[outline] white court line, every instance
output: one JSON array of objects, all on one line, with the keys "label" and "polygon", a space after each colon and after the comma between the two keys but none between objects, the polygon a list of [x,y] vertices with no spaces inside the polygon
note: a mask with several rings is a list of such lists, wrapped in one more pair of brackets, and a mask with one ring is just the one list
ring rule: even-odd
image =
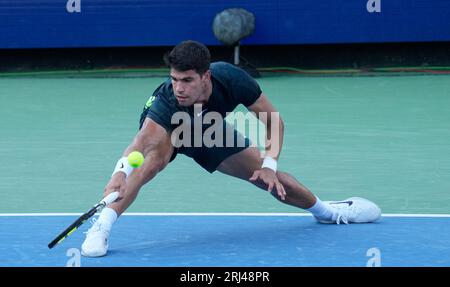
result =
[{"label": "white court line", "polygon": [[[124,213],[123,216],[259,216],[264,217],[264,216],[293,217],[298,217],[313,216],[308,213],[151,213],[131,212],[129,213]],[[25,216],[34,217],[57,216],[79,216],[83,213],[0,213],[0,217],[27,217]],[[435,218],[450,218],[450,214],[397,214],[387,213],[382,215],[382,217],[412,217]]]}]

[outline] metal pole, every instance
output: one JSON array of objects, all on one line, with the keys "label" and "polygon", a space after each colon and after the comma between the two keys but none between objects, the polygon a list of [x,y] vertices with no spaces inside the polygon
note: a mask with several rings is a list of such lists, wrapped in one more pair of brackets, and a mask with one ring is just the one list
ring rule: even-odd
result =
[{"label": "metal pole", "polygon": [[234,48],[234,65],[239,65],[240,61],[240,50],[239,50],[240,48],[239,41]]}]

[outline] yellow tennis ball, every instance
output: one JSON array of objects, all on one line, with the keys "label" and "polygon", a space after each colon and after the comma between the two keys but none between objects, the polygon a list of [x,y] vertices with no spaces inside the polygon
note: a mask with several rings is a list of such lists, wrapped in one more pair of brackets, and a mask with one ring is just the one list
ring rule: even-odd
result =
[{"label": "yellow tennis ball", "polygon": [[144,161],[144,157],[142,153],[138,151],[134,151],[130,153],[127,158],[129,163],[133,168],[137,168],[141,166],[142,165]]}]

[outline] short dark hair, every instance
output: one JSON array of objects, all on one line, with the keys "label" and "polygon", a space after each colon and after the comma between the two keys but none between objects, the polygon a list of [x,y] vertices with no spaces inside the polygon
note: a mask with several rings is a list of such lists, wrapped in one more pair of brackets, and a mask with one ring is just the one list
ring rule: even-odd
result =
[{"label": "short dark hair", "polygon": [[205,73],[210,67],[210,53],[207,47],[203,44],[196,41],[188,40],[189,41],[184,41],[174,47],[169,53],[164,55],[164,61],[168,67],[182,72],[190,70],[194,70],[201,75]]}]

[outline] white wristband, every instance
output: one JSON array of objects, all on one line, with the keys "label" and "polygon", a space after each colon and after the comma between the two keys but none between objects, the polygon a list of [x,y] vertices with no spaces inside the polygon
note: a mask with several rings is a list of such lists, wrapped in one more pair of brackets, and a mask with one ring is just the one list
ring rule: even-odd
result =
[{"label": "white wristband", "polygon": [[127,178],[131,173],[133,169],[131,165],[129,164],[128,159],[127,157],[123,157],[119,159],[114,170],[112,174],[112,177],[115,173],[120,172],[126,173],[125,174]]},{"label": "white wristband", "polygon": [[274,158],[267,156],[264,159],[263,163],[261,168],[267,168],[272,169],[275,173],[277,170],[277,162]]}]

